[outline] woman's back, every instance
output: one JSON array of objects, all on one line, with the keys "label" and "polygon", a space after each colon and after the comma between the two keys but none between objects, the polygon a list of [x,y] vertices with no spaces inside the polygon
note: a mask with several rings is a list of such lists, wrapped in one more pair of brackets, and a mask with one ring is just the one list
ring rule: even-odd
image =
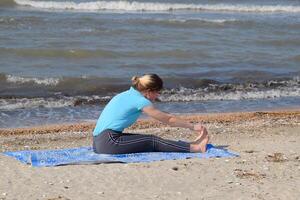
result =
[{"label": "woman's back", "polygon": [[106,129],[110,129],[115,131],[122,132],[126,128],[133,124],[141,114],[143,108],[152,104],[149,100],[144,97],[140,92],[131,87],[130,89],[119,94],[112,98],[110,102],[106,105],[99,118],[96,126],[92,135],[96,136]]}]

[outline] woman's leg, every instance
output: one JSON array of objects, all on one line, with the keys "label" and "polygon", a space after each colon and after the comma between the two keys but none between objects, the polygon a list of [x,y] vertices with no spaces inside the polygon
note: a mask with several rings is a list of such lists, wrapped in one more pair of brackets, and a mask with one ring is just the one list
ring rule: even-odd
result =
[{"label": "woman's leg", "polygon": [[121,133],[117,133],[111,130],[105,130],[98,136],[94,137],[93,145],[95,153],[119,154],[129,153],[146,152],[190,152],[190,147],[191,147],[190,143],[185,142],[181,141],[177,141],[167,140],[156,136],[150,135],[137,134]]}]

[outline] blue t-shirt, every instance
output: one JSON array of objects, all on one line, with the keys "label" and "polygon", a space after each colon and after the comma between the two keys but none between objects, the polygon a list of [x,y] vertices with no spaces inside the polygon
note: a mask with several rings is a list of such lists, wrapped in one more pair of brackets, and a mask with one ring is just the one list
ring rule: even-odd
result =
[{"label": "blue t-shirt", "polygon": [[135,122],[142,112],[142,109],[147,106],[152,105],[151,101],[146,98],[138,91],[131,87],[130,89],[115,96],[111,100],[105,107],[100,116],[98,120],[95,128],[92,135],[96,136],[106,129],[110,129],[115,131],[122,132],[126,128],[130,126]]}]

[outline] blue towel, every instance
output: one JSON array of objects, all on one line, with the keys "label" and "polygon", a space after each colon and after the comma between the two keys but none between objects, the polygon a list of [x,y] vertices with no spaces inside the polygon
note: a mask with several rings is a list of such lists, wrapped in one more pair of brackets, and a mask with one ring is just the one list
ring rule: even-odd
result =
[{"label": "blue towel", "polygon": [[4,154],[15,158],[25,164],[30,164],[35,167],[44,167],[65,165],[84,164],[88,164],[111,163],[115,162],[122,163],[129,163],[148,162],[166,160],[186,159],[191,158],[201,158],[224,157],[234,157],[239,155],[221,148],[217,148],[210,144],[207,144],[207,152],[203,153],[186,153],[164,152],[151,152],[143,153],[121,154],[97,154],[93,152],[92,147],[83,147],[67,149],[51,150],[29,150],[13,152],[5,152]]}]

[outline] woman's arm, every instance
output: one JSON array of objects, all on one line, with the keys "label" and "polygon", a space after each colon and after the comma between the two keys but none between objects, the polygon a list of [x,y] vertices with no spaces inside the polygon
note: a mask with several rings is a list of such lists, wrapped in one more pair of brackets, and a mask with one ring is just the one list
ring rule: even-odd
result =
[{"label": "woman's arm", "polygon": [[201,131],[207,132],[205,127],[200,124],[195,124],[195,125],[191,123],[179,118],[175,116],[161,111],[157,109],[153,106],[148,106],[143,108],[143,112],[147,114],[149,116],[163,123],[167,124],[171,126],[176,127],[188,128],[195,131]]}]

